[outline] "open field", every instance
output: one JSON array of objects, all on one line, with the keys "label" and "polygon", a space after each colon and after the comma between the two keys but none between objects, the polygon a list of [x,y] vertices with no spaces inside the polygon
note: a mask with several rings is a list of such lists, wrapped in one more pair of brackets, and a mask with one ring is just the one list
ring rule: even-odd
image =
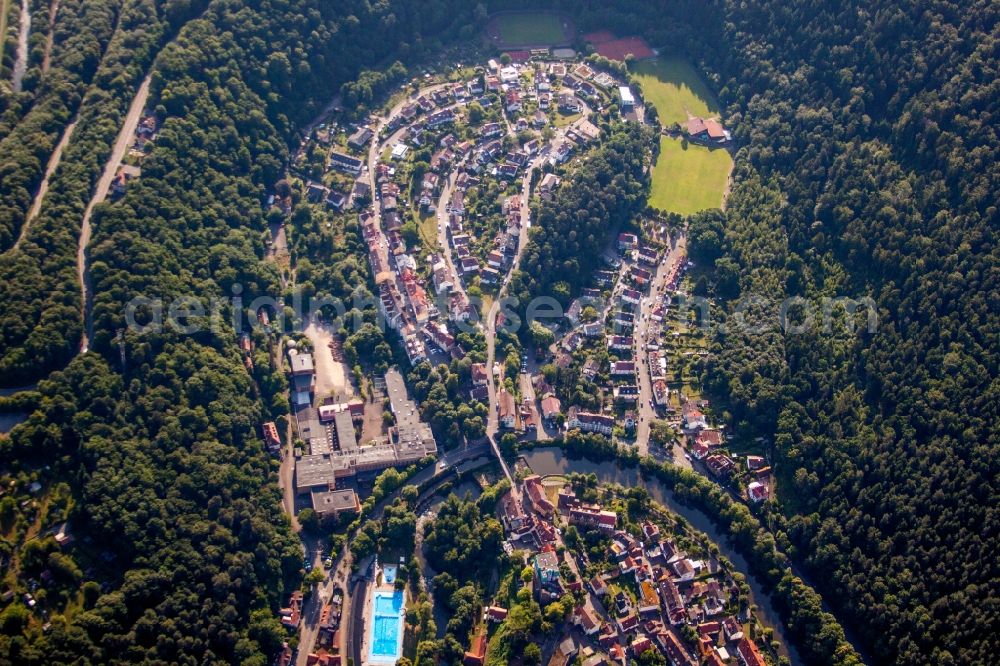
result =
[{"label": "open field", "polygon": [[437,232],[438,219],[436,214],[423,212],[418,210],[417,217],[419,233],[422,240],[424,249],[438,251],[440,250]]},{"label": "open field", "polygon": [[733,164],[730,154],[724,149],[719,148],[713,149],[688,143],[684,140],[661,135],[659,156],[652,173],[652,183],[649,204],[657,209],[686,215],[709,208],[721,207],[727,183]]},{"label": "open field", "polygon": [[645,100],[653,103],[658,113],[661,124],[666,127],[675,122],[682,123],[686,121],[689,115],[713,117],[719,113],[718,104],[713,94],[688,62],[679,58],[658,58],[637,62],[632,67],[632,72],[640,82]]},{"label": "open field", "polygon": [[555,45],[568,43],[571,39],[571,28],[567,20],[559,14],[539,11],[540,12],[520,12],[499,14],[491,18],[487,31],[489,36],[502,47]]}]

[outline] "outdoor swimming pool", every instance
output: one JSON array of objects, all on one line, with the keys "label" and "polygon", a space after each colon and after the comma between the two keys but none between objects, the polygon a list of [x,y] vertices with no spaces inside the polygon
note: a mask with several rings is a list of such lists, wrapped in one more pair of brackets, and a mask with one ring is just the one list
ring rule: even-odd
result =
[{"label": "outdoor swimming pool", "polygon": [[403,591],[375,591],[372,604],[373,610],[372,628],[368,664],[394,664],[401,655],[402,647],[404,612],[405,614]]}]

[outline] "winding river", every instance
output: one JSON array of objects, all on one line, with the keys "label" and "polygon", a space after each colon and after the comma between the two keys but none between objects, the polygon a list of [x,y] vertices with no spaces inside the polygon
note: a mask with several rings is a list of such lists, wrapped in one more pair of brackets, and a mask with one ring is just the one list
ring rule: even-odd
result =
[{"label": "winding river", "polygon": [[783,623],[762,583],[751,571],[748,561],[728,543],[727,534],[714,525],[709,516],[700,510],[683,504],[677,499],[672,489],[657,479],[643,477],[638,467],[623,467],[614,461],[598,462],[582,457],[568,457],[560,447],[542,447],[522,451],[521,455],[536,474],[544,475],[576,473],[585,474],[595,474],[601,483],[615,483],[627,487],[641,485],[647,489],[651,498],[682,517],[694,528],[704,533],[719,547],[719,551],[745,576],[750,589],[750,601],[756,608],[756,615],[765,626],[772,629],[780,644],[779,654],[788,657],[792,664],[797,666],[803,663],[795,647],[790,642]]}]

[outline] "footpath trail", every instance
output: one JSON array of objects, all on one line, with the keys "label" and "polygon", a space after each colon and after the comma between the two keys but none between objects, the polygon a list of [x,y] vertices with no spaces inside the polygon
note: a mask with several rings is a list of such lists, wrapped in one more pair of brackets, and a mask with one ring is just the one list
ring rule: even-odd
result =
[{"label": "footpath trail", "polygon": [[49,70],[54,37],[54,33],[55,21],[59,6],[59,0],[52,0],[49,11],[49,29],[46,37],[46,41],[41,68],[43,74]]},{"label": "footpath trail", "polygon": [[13,247],[18,248],[27,235],[31,223],[38,214],[49,186],[49,182],[60,162],[62,154],[71,137],[77,123],[74,118],[66,127],[47,164],[45,173],[36,193],[30,209],[22,226],[20,234]]},{"label": "footpath trail", "polygon": [[84,332],[80,347],[81,353],[87,351],[93,334],[92,302],[93,298],[92,286],[90,282],[89,261],[87,249],[91,236],[91,219],[94,208],[106,199],[118,167],[130,146],[148,97],[152,71],[142,81],[132,102],[115,142],[111,153],[83,216],[77,254],[78,277],[81,285],[84,323]]}]

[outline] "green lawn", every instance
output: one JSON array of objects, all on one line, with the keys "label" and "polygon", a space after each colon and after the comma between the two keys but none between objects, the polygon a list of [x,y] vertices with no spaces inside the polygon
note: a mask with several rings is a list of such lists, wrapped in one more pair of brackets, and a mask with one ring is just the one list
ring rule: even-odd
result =
[{"label": "green lawn", "polygon": [[560,128],[568,126],[577,120],[583,117],[583,113],[565,113],[557,108],[555,115],[555,119],[554,123],[555,127]]},{"label": "green lawn", "polygon": [[661,135],[660,140],[660,153],[652,174],[652,183],[649,204],[657,209],[687,215],[704,209],[721,207],[726,186],[733,163],[728,151],[720,148],[712,149],[688,143],[683,140]]},{"label": "green lawn", "polygon": [[503,42],[508,45],[558,44],[566,41],[561,19],[557,15],[545,13],[517,13],[515,14],[504,14],[497,17],[498,25]]},{"label": "green lawn", "polygon": [[633,65],[632,72],[640,82],[645,99],[653,103],[656,108],[661,123],[665,128],[674,122],[682,123],[686,121],[689,113],[698,116],[713,116],[718,114],[719,110],[714,96],[691,65],[685,60],[678,58],[659,58],[640,61]]},{"label": "green lawn", "polygon": [[417,211],[418,226],[420,235],[426,249],[439,249],[437,230],[437,219],[436,214]]}]

